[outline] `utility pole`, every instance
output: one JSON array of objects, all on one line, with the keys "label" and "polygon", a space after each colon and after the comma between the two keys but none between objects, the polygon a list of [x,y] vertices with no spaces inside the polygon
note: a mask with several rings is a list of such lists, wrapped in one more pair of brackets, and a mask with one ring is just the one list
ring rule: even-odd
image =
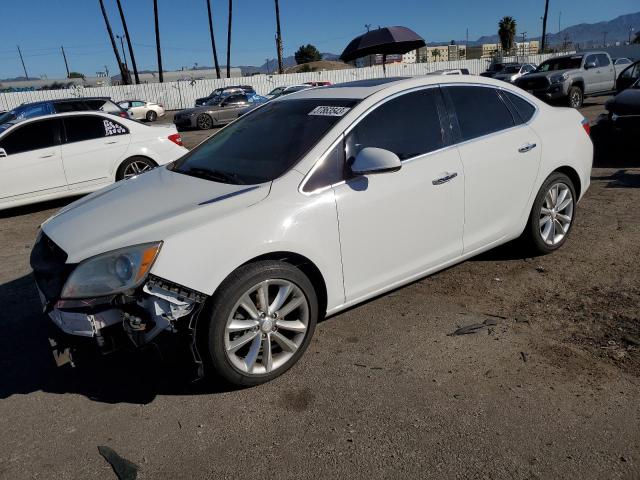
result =
[{"label": "utility pole", "polygon": [[119,12],[125,35],[127,41],[128,47],[136,84],[140,83],[132,45],[129,34],[127,25],[121,4],[121,0],[116,0]]},{"label": "utility pole", "polygon": [[603,34],[603,47],[606,48],[606,37],[608,33],[608,31],[604,31]]},{"label": "utility pole", "polygon": [[[370,24],[366,24],[364,25],[367,31],[367,33],[369,33],[371,28],[374,25]],[[370,68],[372,65],[372,55],[368,55],[369,63]]]},{"label": "utility pole", "polygon": [[104,5],[103,0],[99,0],[100,5],[103,16],[108,33],[111,43],[116,59],[121,75],[122,84],[126,84],[127,78],[125,72],[117,47],[111,28]]},{"label": "utility pole", "polygon": [[228,31],[227,40],[226,71],[226,77],[230,79],[230,68],[231,42],[232,34],[231,36],[232,20],[232,16],[233,0],[229,0],[228,7]]},{"label": "utility pole", "polygon": [[217,77],[219,79],[221,78],[220,69],[217,54],[215,42],[212,19],[212,14],[210,0],[207,0],[207,6],[209,27],[212,47],[214,63]]},{"label": "utility pole", "polygon": [[280,21],[279,0],[275,0],[276,22],[276,43],[278,63],[278,71],[280,74],[284,73],[283,62],[282,55],[283,57],[283,51]]},{"label": "utility pole", "polygon": [[154,12],[155,31],[156,45],[158,66],[159,82],[163,84],[163,74],[161,53],[160,42],[158,16],[158,9],[157,0],[153,0]]},{"label": "utility pole", "polygon": [[561,30],[561,17],[562,13],[563,12],[559,11],[558,22],[558,34]]},{"label": "utility pole", "polygon": [[116,35],[116,37],[120,40],[123,57],[124,61],[123,63],[125,72],[127,77],[126,82],[128,84],[132,84],[131,77],[127,61],[126,52],[124,46],[123,39],[124,41],[124,36],[120,35]]},{"label": "utility pole", "polygon": [[541,53],[545,53],[546,43],[546,31],[548,15],[549,1],[550,0],[545,0],[545,7],[543,19],[542,41],[541,44]]},{"label": "utility pole", "polygon": [[632,34],[634,30],[634,29],[635,28],[631,27],[629,29],[629,35],[628,44],[631,45],[631,40]]},{"label": "utility pole", "polygon": [[270,62],[269,58],[266,58],[267,74],[270,74]]},{"label": "utility pole", "polygon": [[28,74],[26,68],[21,51],[19,46],[17,46],[17,48],[21,61],[26,79],[29,80]]},{"label": "utility pole", "polygon": [[61,45],[61,49],[64,61],[67,74],[67,78],[70,78],[70,73],[66,56],[63,45],[62,47]]},{"label": "utility pole", "polygon": [[526,31],[521,33],[522,37],[522,54],[524,57],[525,53],[525,41],[527,32]]}]

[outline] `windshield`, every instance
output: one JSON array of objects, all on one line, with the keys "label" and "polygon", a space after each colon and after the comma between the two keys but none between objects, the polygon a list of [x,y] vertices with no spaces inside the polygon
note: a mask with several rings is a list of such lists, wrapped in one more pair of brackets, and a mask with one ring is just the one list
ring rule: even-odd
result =
[{"label": "windshield", "polygon": [[171,165],[169,169],[181,173],[224,183],[243,184],[257,184],[267,182],[279,177],[297,163],[347,111],[360,101],[351,99],[295,99],[286,101],[271,102],[245,115]]},{"label": "windshield", "polygon": [[565,57],[550,59],[540,64],[536,71],[541,72],[564,70],[573,69],[579,69],[581,65],[582,60],[583,56],[575,56],[571,57]]},{"label": "windshield", "polygon": [[504,69],[504,64],[497,63],[495,64],[491,64],[487,69],[487,71],[497,72],[502,71],[503,67]]}]

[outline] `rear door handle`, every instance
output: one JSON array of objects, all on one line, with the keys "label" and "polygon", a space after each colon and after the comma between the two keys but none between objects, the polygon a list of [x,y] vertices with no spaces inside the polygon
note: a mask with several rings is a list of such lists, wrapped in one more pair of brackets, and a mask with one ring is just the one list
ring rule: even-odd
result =
[{"label": "rear door handle", "polygon": [[525,153],[533,149],[537,146],[535,143],[527,143],[518,149],[519,152],[521,153]]},{"label": "rear door handle", "polygon": [[457,172],[452,172],[454,173],[447,173],[444,175],[433,180],[432,179],[432,184],[435,185],[441,185],[452,180],[453,179],[457,177]]},{"label": "rear door handle", "polygon": [[118,143],[117,139],[116,141],[111,141],[105,142],[106,145],[113,144],[114,144]]},{"label": "rear door handle", "polygon": [[51,154],[47,154],[37,157],[39,158],[43,158],[41,159],[53,157],[55,154],[53,153],[49,153]]}]

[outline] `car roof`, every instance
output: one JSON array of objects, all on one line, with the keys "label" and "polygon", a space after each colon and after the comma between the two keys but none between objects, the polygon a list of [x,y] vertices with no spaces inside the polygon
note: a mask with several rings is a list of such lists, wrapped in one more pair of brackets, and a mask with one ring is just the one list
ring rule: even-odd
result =
[{"label": "car roof", "polygon": [[359,99],[364,99],[378,92],[388,90],[390,94],[407,89],[424,86],[443,84],[478,84],[492,86],[505,89],[505,82],[475,75],[425,75],[413,77],[392,77],[362,80],[358,80],[339,84],[302,90],[288,95],[277,98],[271,101],[285,101],[299,99],[340,98]]}]

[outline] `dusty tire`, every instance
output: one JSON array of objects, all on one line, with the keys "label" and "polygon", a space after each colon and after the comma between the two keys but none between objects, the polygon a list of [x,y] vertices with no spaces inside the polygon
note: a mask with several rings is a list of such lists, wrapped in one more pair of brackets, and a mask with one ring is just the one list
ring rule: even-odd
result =
[{"label": "dusty tire", "polygon": [[[296,363],[305,351],[313,335],[318,317],[318,300],[312,284],[304,273],[291,264],[275,261],[261,261],[240,267],[225,280],[204,310],[198,327],[199,349],[209,373],[215,373],[230,383],[239,386],[253,386],[267,382],[284,373]],[[259,287],[267,285],[266,315],[262,315],[265,309],[261,302]],[[281,293],[286,285],[292,285],[290,296]],[[284,313],[286,309],[300,301],[300,306],[289,312]],[[247,303],[246,296],[253,302],[248,311],[243,308]],[[248,314],[255,306],[254,315]],[[274,307],[274,314],[270,313],[270,307]],[[283,303],[278,307],[281,296]],[[297,331],[289,330],[295,327]]]},{"label": "dusty tire", "polygon": [[212,117],[209,115],[204,113],[197,116],[196,123],[198,129],[204,130],[213,128],[214,123]]},{"label": "dusty tire", "polygon": [[146,119],[148,122],[152,122],[156,121],[158,117],[156,112],[152,110],[149,110],[146,115]]},{"label": "dusty tire", "polygon": [[155,168],[157,164],[149,158],[135,156],[127,159],[120,165],[116,173],[116,181],[118,181],[135,176]]},{"label": "dusty tire", "polygon": [[577,86],[573,86],[569,88],[567,100],[569,107],[574,108],[578,108],[582,107],[584,98],[583,93],[581,88]]},{"label": "dusty tire", "polygon": [[[576,217],[576,208],[577,197],[574,184],[568,176],[559,172],[554,172],[546,180],[540,188],[533,205],[522,239],[529,250],[534,254],[548,254],[560,248],[566,241]],[[552,192],[555,187],[558,187],[555,199]],[[569,200],[568,204],[564,205]]]}]

